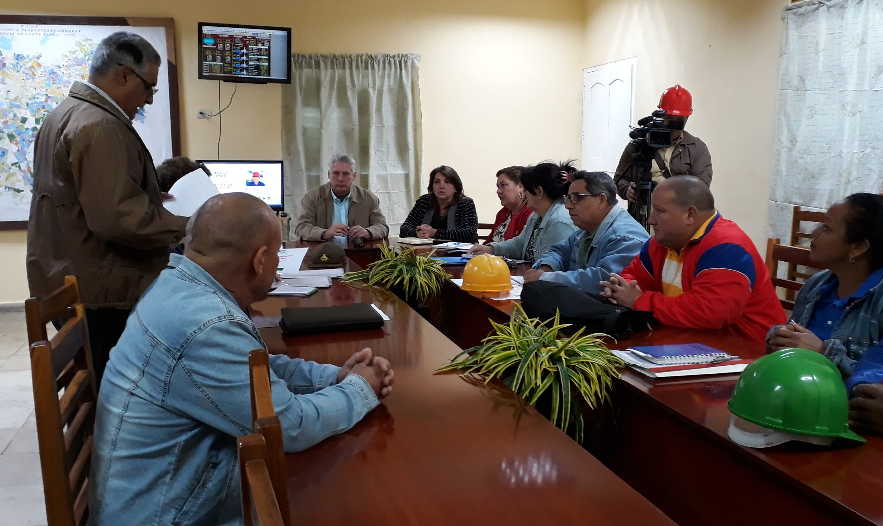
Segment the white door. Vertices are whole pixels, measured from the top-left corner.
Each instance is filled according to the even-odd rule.
[[[633,121],[633,100],[636,57],[591,67],[583,70],[583,114],[581,142],[582,146],[582,169],[589,171],[604,171],[613,175],[624,147],[629,140],[630,125]]]

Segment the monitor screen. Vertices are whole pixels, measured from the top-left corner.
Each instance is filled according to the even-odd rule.
[[[282,161],[203,160],[197,162],[202,163],[210,172],[210,178],[220,193],[237,192],[244,192],[258,197],[275,210],[282,210],[284,205],[283,193],[284,185],[283,165]]]
[[[198,61],[199,79],[263,83],[269,82],[290,83],[291,28],[262,26],[250,26],[199,22],[198,27]]]

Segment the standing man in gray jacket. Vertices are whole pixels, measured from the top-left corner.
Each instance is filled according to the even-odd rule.
[[[382,239],[388,236],[389,229],[384,216],[380,210],[378,197],[371,192],[355,184],[358,174],[355,161],[347,154],[335,154],[329,163],[328,174],[329,182],[309,192],[303,197],[301,205],[302,211],[296,223],[295,230],[300,239],[310,241],[325,241],[337,236],[346,236],[352,239]]]
[[[173,215],[163,207],[163,195],[181,174],[179,170],[163,170],[159,176],[150,153],[131,123],[138,109],[154,101],[161,58],[148,41],[133,33],[117,32],[101,41],[93,54],[88,81],[74,83],[67,98],[46,117],[37,135],[34,152],[34,182],[28,229],[26,264],[30,294],[37,297],[46,296],[61,285],[66,274],[77,275],[86,314],[96,376],[99,382],[109,353],[123,331],[132,306],[168,262],[170,250],[183,236],[187,219]]]
[[[608,279],[611,273],[619,273],[639,252],[649,236],[646,230],[625,210],[617,205],[615,186],[610,176],[603,172],[590,172],[580,171],[575,175],[565,198],[565,205],[573,222],[579,229],[567,239],[555,245],[536,261],[533,268],[523,275],[526,283],[537,279],[556,282],[576,287],[583,291],[595,294],[600,294],[600,281]]]

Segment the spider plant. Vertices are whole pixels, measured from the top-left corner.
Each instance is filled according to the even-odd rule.
[[[613,382],[624,362],[609,351],[602,338],[611,338],[604,334],[584,334],[584,328],[579,329],[569,337],[560,333],[570,324],[562,324],[558,314],[546,321],[528,317],[520,305],[516,305],[509,324],[491,323],[495,333],[483,340],[481,345],[465,350],[453,358],[451,363],[440,368],[436,372],[461,371],[461,375],[484,377],[484,384],[499,379],[530,405],[534,406],[545,396],[550,398],[550,422],[566,432],[575,427],[574,437],[579,443],[583,440],[584,423],[579,400],[591,409],[608,400]]]
[[[395,249],[381,245],[381,258],[361,270],[348,273],[342,277],[343,282],[363,282],[370,286],[378,286],[392,290],[400,290],[405,301],[415,300],[418,304],[423,304],[431,297],[439,293],[443,283],[449,276],[442,266],[441,262],[415,253],[413,249]]]

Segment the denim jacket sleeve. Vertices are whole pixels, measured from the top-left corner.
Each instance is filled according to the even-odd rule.
[[[231,436],[248,433],[252,430],[248,351],[264,346],[243,322],[223,320],[210,325],[195,336],[181,352],[181,357],[171,376],[166,405]],[[343,432],[352,427],[379,403],[368,383],[356,375],[350,375],[341,383],[322,388],[311,394],[296,395],[289,388],[288,382],[277,375],[275,361],[270,375],[273,403],[283,431],[284,449],[289,452],[303,450],[330,436]],[[292,360],[282,370],[289,375],[287,381],[312,382],[317,388],[329,380],[330,370],[323,371],[320,366]]]
[[[524,254],[524,249],[533,229],[533,225],[538,220],[535,215],[532,215],[519,235],[513,238],[503,241],[490,243],[494,255],[516,259],[521,259]]]
[[[321,364],[300,359],[293,359],[283,355],[270,355],[270,366],[275,374],[286,383],[289,390],[296,394],[306,394],[318,391],[336,383],[339,367],[328,364]]]
[[[547,272],[541,275],[540,279],[577,287],[581,290],[593,294],[600,293],[600,281],[605,280],[613,273],[620,273],[640,251],[644,240],[628,235],[611,236],[603,246],[595,247],[602,254],[596,265],[570,271]]]
[[[547,265],[554,271],[558,271],[568,268],[571,261],[575,261],[573,254],[574,250],[577,250],[583,233],[578,230],[565,240],[551,246],[549,250],[539,257],[532,268],[538,268],[543,265]]]
[[[846,380],[846,385],[847,389],[850,393],[855,386],[862,383],[878,383],[883,382],[883,344],[879,344],[874,346],[867,348],[855,366],[853,374]]]

